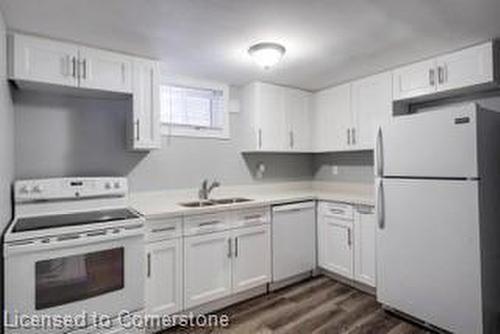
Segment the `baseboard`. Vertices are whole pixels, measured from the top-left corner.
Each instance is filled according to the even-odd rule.
[[[304,273],[296,275],[286,279],[275,282],[270,283],[268,287],[268,289],[270,292],[278,290],[283,288],[287,286],[295,284],[307,279],[311,278],[313,275],[313,271],[309,271]]]
[[[371,295],[376,295],[376,288],[344,277],[335,273],[329,271],[321,268],[319,270],[321,274],[322,274],[333,279],[350,286],[356,289]]]

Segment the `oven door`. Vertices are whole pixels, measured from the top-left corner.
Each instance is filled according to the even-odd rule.
[[[62,236],[32,241],[28,243],[17,242],[5,245],[5,320],[7,333],[56,333],[95,324],[95,313],[111,318],[118,316],[123,311],[137,311],[144,307],[144,291],[143,228],[140,224],[136,229],[119,229],[68,236]],[[40,326],[20,325],[20,317],[27,316],[36,321],[45,316],[51,323]],[[77,320],[76,326],[66,325],[60,326],[54,322],[62,316]]]

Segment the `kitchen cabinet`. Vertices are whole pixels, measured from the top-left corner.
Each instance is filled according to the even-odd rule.
[[[354,277],[356,281],[360,282],[373,287],[376,285],[375,277],[376,267],[376,248],[375,244],[376,236],[376,218],[373,207],[359,206],[356,209],[354,227],[354,252],[355,256],[354,261]]]
[[[375,148],[375,139],[379,127],[389,122],[392,116],[392,76],[391,72],[386,72],[358,80],[353,82],[351,88],[351,103],[354,122],[354,126],[351,130],[351,147],[358,149],[371,150]]]
[[[488,42],[455,52],[399,68],[393,71],[394,89],[394,100],[401,100],[419,97],[434,93],[440,93],[482,85],[495,83],[498,79],[498,73],[495,72],[495,64],[498,58],[497,46],[495,42]]]
[[[258,82],[254,82],[244,87],[242,97],[244,123],[246,128],[245,139],[245,151],[290,152],[301,152],[310,150],[309,102],[310,93],[296,89]]]
[[[9,35],[9,78],[24,81],[30,81],[74,87],[78,86],[77,64],[78,56],[78,46],[73,44],[60,42],[19,34]]]
[[[42,83],[64,87],[84,88],[102,91],[121,93],[132,93],[132,83],[131,79],[132,71],[131,57],[121,54],[97,49],[80,46],[76,44],[54,41],[49,39],[15,33],[9,36],[9,78],[18,81]]]
[[[376,249],[375,244],[376,220],[373,207],[369,206],[355,206],[347,204],[330,202],[319,202],[318,207],[318,265],[322,268],[347,278],[369,286],[375,287]]]
[[[79,73],[80,87],[99,90],[126,93],[132,93],[132,61],[131,57],[122,54],[86,47],[79,47]]]
[[[318,251],[319,249],[318,260],[319,266],[332,272],[350,279],[354,279],[353,242],[353,238],[352,234],[353,226],[353,221],[340,215],[325,213],[321,213],[318,228]]]
[[[234,247],[233,272],[233,293],[237,293],[266,283],[271,280],[271,234],[269,224],[260,226],[238,229],[233,232]]]
[[[230,211],[214,214],[203,214],[184,218],[185,225],[184,252],[185,269],[184,276],[184,295],[185,305],[187,309],[263,285],[271,281],[271,240],[269,207],[234,211]]]
[[[157,61],[135,58],[133,61],[133,82],[132,111],[128,125],[129,147],[133,150],[146,150],[157,149],[161,147],[160,118],[160,76],[159,64]]]
[[[314,132],[313,143],[314,151],[318,152],[337,151],[347,150],[351,142],[350,132],[353,125],[353,119],[351,109],[351,84],[346,84],[334,87],[315,93],[313,99],[313,134]]]
[[[182,310],[182,255],[181,238],[176,239],[160,241],[152,243],[146,245],[146,253],[147,273],[145,294],[147,314],[158,315],[167,315],[175,313]]]
[[[192,236],[184,238],[185,270],[184,278],[185,282],[184,289],[185,307],[190,308],[199,305],[230,295],[232,291],[232,244],[231,231],[219,232]]]

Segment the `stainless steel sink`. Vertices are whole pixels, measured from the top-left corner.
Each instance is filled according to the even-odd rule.
[[[231,204],[247,202],[252,201],[251,199],[239,197],[235,197],[237,198],[228,198],[218,199],[214,199],[213,202],[217,204]]]
[[[245,198],[239,197],[236,197],[232,198],[226,198],[200,201],[196,201],[180,203],[178,204],[184,207],[194,208],[201,207],[219,205],[223,205],[240,203],[252,201],[252,199]]]
[[[212,206],[216,204],[212,201],[192,201],[194,202],[189,202],[179,203],[180,206],[194,208],[199,207]]]

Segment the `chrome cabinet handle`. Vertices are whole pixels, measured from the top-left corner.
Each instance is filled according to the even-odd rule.
[[[291,131],[289,132],[290,140],[290,148],[294,148],[294,135],[293,131]]]
[[[71,62],[72,62],[72,66],[71,75],[74,79],[75,78],[77,77],[77,68],[76,70],[77,65],[77,61],[76,57],[72,57]]]
[[[351,228],[347,228],[347,242],[349,247],[351,247],[352,243]]]
[[[383,162],[383,137],[382,128],[380,127],[377,134],[376,145],[376,152],[375,150],[376,157],[375,162],[376,160],[376,176],[381,177],[383,176],[384,169]]]
[[[87,63],[86,59],[83,59],[82,63],[83,67],[83,72],[82,77],[85,81],[87,78]]]
[[[435,69],[430,69],[429,72],[429,82],[431,86],[434,86],[435,84]]]
[[[256,215],[249,215],[244,217],[244,220],[250,220],[259,219],[263,216],[259,214],[254,214]]]
[[[151,277],[151,255],[149,252],[147,255],[147,276],[148,278]]]
[[[172,231],[176,229],[176,227],[175,226],[171,226],[169,227],[154,229],[152,229],[152,233],[164,232],[168,231]]]
[[[237,258],[239,253],[239,240],[237,236],[235,239],[235,258]]]
[[[140,119],[136,120],[135,124],[136,128],[136,140],[139,141],[140,139],[140,120],[138,120]]]
[[[219,223],[221,221],[217,220],[212,220],[214,221],[203,222],[198,225],[199,227],[203,227],[212,226]]]
[[[339,209],[330,209],[329,211],[334,214],[344,214],[345,212],[345,210]]]
[[[258,131],[258,148],[261,149],[262,147],[262,131],[260,128]]]
[[[384,199],[383,182],[381,178],[378,182],[377,206],[377,218],[379,229],[384,229],[385,227],[385,218]]]
[[[439,66],[438,69],[438,82],[439,84],[443,84],[444,82],[444,68],[441,66]]]
[[[352,134],[352,144],[355,145],[356,143],[356,133],[355,128],[352,128],[351,132]]]
[[[350,145],[351,145],[351,134],[350,130],[351,132],[350,128],[348,129],[347,130],[347,144]]]
[[[232,257],[232,240],[230,237],[228,240],[228,252],[227,257],[230,258]]]

